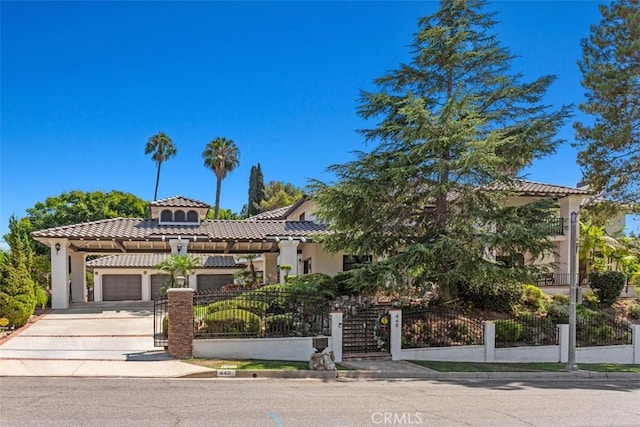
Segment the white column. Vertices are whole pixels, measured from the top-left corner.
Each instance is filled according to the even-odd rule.
[[[339,363],[342,362],[343,331],[342,328],[343,312],[331,312],[331,329],[332,345],[332,349],[334,356],[335,362]]]
[[[484,322],[484,339],[485,355],[484,359],[485,363],[491,363],[495,361],[495,342],[496,338],[495,329],[495,325],[492,321]]]
[[[580,204],[583,196],[569,196],[559,200],[560,208],[560,214],[564,221],[563,225],[565,233],[565,238],[558,242],[558,246],[556,262],[557,266],[557,272],[561,274],[569,274],[571,269],[570,266],[570,250],[571,232],[570,228],[571,214],[573,212],[578,212],[580,208]],[[576,228],[577,229],[576,238],[576,242],[579,242],[579,223]],[[576,272],[579,271],[577,256],[576,258]]]
[[[83,252],[70,252],[71,276],[71,294],[72,302],[87,302],[86,274],[86,264],[85,262],[87,254]]]
[[[640,364],[640,324],[632,325],[632,334],[633,354],[633,364]]]
[[[264,259],[263,274],[263,284],[275,283],[277,275],[277,261],[278,253],[265,253],[262,255]]]
[[[150,301],[151,299],[151,281],[149,271],[144,271],[142,275],[141,276],[141,297],[142,301]]]
[[[195,273],[188,276],[188,287],[194,290],[197,290],[197,274]]]
[[[558,335],[559,333],[559,346],[560,358],[559,362],[564,363],[568,362],[569,354],[569,324],[559,324],[557,326],[559,330]]]
[[[101,302],[102,300],[102,280],[103,272],[98,270],[94,269],[94,302]]]
[[[52,292],[52,309],[66,309],[69,305],[69,272],[68,239],[57,239],[50,242],[51,248],[51,270]]]
[[[280,253],[280,265],[291,265],[292,267],[288,274],[291,276],[298,276],[298,263],[297,248],[300,241],[292,240],[284,240],[279,243]],[[283,271],[280,276],[280,283],[285,283]]]
[[[390,349],[392,360],[402,360],[402,311],[398,309],[389,310],[390,320]]]

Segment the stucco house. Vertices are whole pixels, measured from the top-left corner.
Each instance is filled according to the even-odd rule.
[[[151,300],[168,278],[152,267],[170,254],[192,254],[200,258],[201,265],[188,279],[188,285],[195,289],[215,289],[231,282],[233,274],[242,268],[241,257],[246,254],[259,255],[253,264],[265,283],[275,281],[279,276],[278,265],[292,265],[291,276],[316,272],[332,275],[351,268],[352,256],[325,252],[317,237],[331,232],[327,227],[316,220],[314,202],[305,197],[293,205],[260,214],[244,220],[205,220],[209,207],[206,203],[181,196],[176,196],[150,203],[150,219],[121,218],[109,219],[41,230],[31,233],[34,239],[50,246],[52,269],[52,308],[65,308],[72,302],[86,301],[86,269],[94,272],[94,301]],[[506,203],[513,206],[526,204],[540,198],[553,198],[558,204],[557,218],[549,227],[550,238],[555,244],[555,251],[543,259],[532,260],[522,253],[523,262],[550,265],[551,273],[540,280],[543,285],[565,285],[569,284],[570,258],[569,220],[571,212],[579,210],[581,202],[591,194],[584,189],[520,180],[514,180],[510,188],[514,195],[508,198]],[[624,228],[624,217],[616,219],[616,227]],[[102,257],[86,262],[88,255],[101,255]]]

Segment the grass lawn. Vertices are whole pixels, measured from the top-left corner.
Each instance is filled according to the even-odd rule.
[[[422,361],[410,361],[413,363],[441,372],[559,372],[563,371],[565,367],[565,363],[488,363],[454,362]],[[623,372],[640,373],[640,365],[609,364],[601,363],[599,364],[578,364],[579,369],[583,370],[601,372]]]
[[[209,359],[202,359],[195,358],[184,360],[185,362],[218,370],[223,369],[250,370],[283,370],[288,371],[309,370],[309,366],[308,362],[294,361],[251,360],[231,360]],[[336,363],[337,370],[347,370],[349,369]]]

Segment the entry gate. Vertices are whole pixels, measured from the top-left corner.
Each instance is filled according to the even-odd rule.
[[[158,295],[154,301],[154,347],[168,347],[168,299],[166,294],[162,295]]]
[[[343,357],[347,358],[352,357],[367,357],[386,356],[390,355],[390,319],[388,311],[388,307],[381,306],[363,307],[353,306],[343,312],[343,320],[342,324],[343,334]]]

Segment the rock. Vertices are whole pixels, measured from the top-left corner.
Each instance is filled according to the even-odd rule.
[[[336,370],[334,359],[333,352],[327,353],[320,353],[316,352],[311,354],[309,364],[309,368],[312,370]]]

